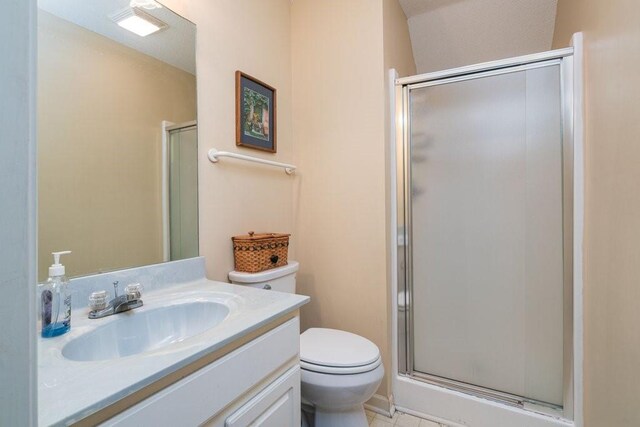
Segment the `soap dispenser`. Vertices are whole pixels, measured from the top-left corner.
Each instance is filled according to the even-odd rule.
[[[49,278],[41,286],[42,290],[40,296],[41,304],[41,334],[43,338],[55,337],[64,334],[70,330],[71,313],[71,298],[68,286],[69,282],[65,275],[65,267],[60,262],[61,255],[71,254],[71,251],[64,251],[60,252],[53,252],[54,263],[49,269]]]

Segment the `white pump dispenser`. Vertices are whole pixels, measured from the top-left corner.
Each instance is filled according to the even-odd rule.
[[[65,276],[65,266],[60,263],[60,256],[73,253],[70,251],[62,251],[60,252],[52,252],[54,259],[54,264],[49,267],[49,277],[61,276]]]
[[[49,278],[39,286],[40,305],[41,335],[44,338],[56,337],[69,331],[71,326],[71,297],[68,286],[69,282],[65,275],[65,267],[60,262],[60,256],[70,254],[72,251],[62,251],[60,252],[53,252],[54,262],[49,269]]]

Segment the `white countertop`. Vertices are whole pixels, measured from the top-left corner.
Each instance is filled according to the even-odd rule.
[[[38,426],[67,425],[80,420],[114,403],[177,370],[184,367],[296,309],[307,303],[310,298],[303,296],[262,290],[202,279],[143,293],[144,306],[132,311],[94,320],[87,319],[88,309],[77,309],[72,312],[72,327],[70,333],[54,338],[38,338]],[[197,335],[159,349],[117,359],[94,361],[72,361],[63,357],[62,349],[69,341],[106,323],[118,320],[118,316],[127,316],[162,306],[168,301],[174,302],[207,301],[221,302],[231,307],[231,311],[222,323]]]

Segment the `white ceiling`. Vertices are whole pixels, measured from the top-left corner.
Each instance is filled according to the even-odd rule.
[[[418,73],[424,73],[548,50],[551,48],[554,30],[557,0],[399,0],[407,16],[415,60]]]
[[[134,49],[195,75],[196,71],[195,50],[196,29],[194,24],[165,7],[144,11],[170,25],[167,29],[145,37],[138,36],[116,25],[108,16],[113,13],[129,6],[130,0],[38,0],[38,7],[60,18],[68,21],[109,38],[119,43]]]

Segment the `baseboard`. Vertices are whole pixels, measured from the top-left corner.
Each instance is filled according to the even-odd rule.
[[[395,406],[393,403],[393,396],[386,397],[381,395],[375,394],[372,398],[367,401],[364,405],[365,408],[371,411],[388,417],[392,417],[395,412]]]

